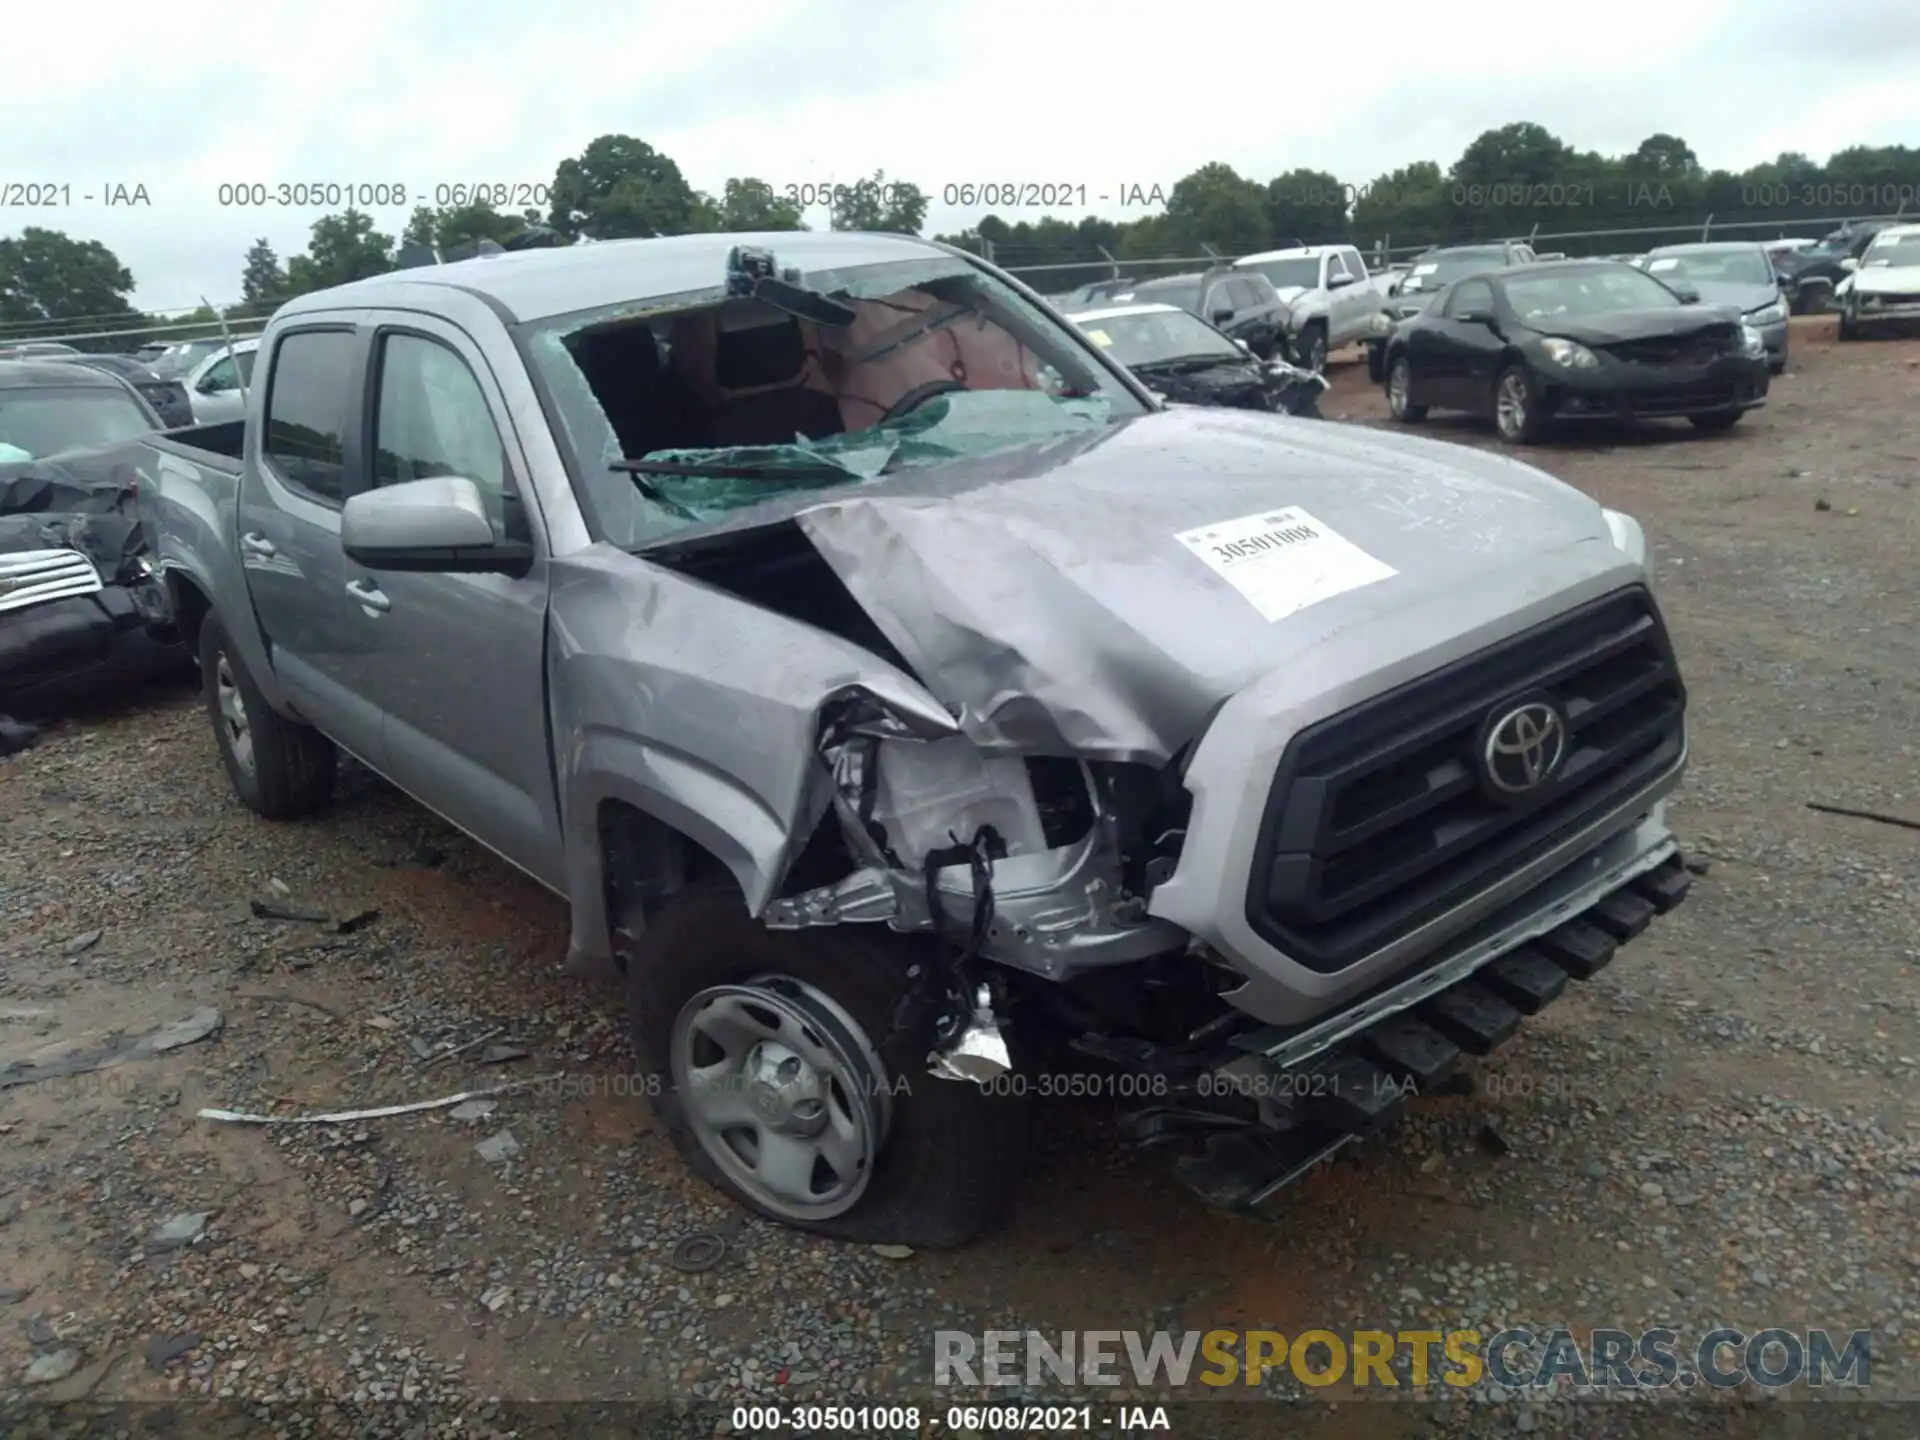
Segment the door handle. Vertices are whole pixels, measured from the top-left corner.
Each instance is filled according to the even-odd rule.
[[[243,549],[249,553],[264,557],[272,557],[276,552],[274,545],[262,535],[255,533],[243,534],[240,542]]]
[[[385,613],[391,609],[391,603],[388,597],[370,582],[356,581],[347,582],[344,588],[360,605],[369,610],[381,613]]]

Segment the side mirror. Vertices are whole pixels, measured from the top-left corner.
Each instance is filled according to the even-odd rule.
[[[1329,277],[1327,284],[1328,290],[1333,290],[1346,287],[1356,283],[1354,276],[1343,273]]]
[[[1690,305],[1699,304],[1701,297],[1699,291],[1689,284],[1676,280],[1669,285],[1682,305]]]
[[[1249,355],[1253,354],[1252,346],[1243,340],[1235,339],[1233,342],[1242,352]]]
[[[524,573],[533,556],[530,545],[498,542],[476,484],[462,477],[441,477],[409,481],[353,495],[342,510],[341,545],[348,558],[374,571],[457,573]]]
[[[1235,312],[1230,308],[1217,308],[1211,312],[1211,320],[1213,324],[1219,325],[1231,322]]]
[[[1855,271],[1858,267],[1859,262],[1855,259],[1851,257],[1846,257],[1841,260],[1840,267],[1843,271],[1850,272]]]

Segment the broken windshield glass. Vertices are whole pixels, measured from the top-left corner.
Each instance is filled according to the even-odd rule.
[[[641,494],[688,521],[702,522],[791,493],[865,483],[906,470],[986,456],[1081,435],[1110,423],[1113,408],[1105,398],[1054,398],[1040,391],[955,391],[932,397],[904,416],[854,433],[784,445],[665,450],[618,462],[611,468],[629,473]]]
[[[561,316],[519,327],[519,337],[593,534],[625,549],[646,544],[704,517],[792,489],[863,483],[887,468],[923,468],[1028,445],[1144,413],[1146,406],[1116,367],[1101,363],[1091,344],[1047,310],[961,256],[932,252],[910,260],[808,270],[791,281],[854,312],[853,324],[827,326],[765,304],[765,296],[729,295],[723,285]]]

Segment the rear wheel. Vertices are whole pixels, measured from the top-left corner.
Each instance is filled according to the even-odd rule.
[[[963,1244],[998,1219],[1015,1188],[1024,1152],[1028,1111],[1021,1099],[929,1075],[930,1023],[896,1035],[893,1018],[915,964],[933,963],[933,955],[912,939],[855,927],[772,932],[748,914],[737,888],[707,882],[680,893],[638,931],[626,954],[630,1033],[648,1095],[680,1154],[702,1178],[768,1219],[851,1241],[946,1249]]]
[[[1398,355],[1390,362],[1387,374],[1387,396],[1390,410],[1394,418],[1406,423],[1419,423],[1426,418],[1428,407],[1423,404],[1416,404],[1411,400],[1412,387],[1410,363],[1405,355]]]
[[[1532,444],[1544,439],[1547,429],[1545,417],[1540,414],[1538,400],[1525,367],[1514,365],[1503,371],[1495,383],[1495,425],[1502,439],[1513,444]]]
[[[208,615],[202,622],[199,640],[204,697],[220,754],[237,796],[250,808],[267,819],[295,819],[322,808],[331,796],[337,768],[337,751],[331,742],[314,730],[280,715],[269,706],[214,615]]]
[[[1718,433],[1731,429],[1742,417],[1743,411],[1735,410],[1688,416],[1691,425],[1706,433]]]

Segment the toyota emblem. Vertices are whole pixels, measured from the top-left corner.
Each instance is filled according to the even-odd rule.
[[[1479,757],[1485,785],[1495,796],[1515,802],[1533,797],[1557,777],[1566,756],[1568,737],[1566,721],[1556,706],[1542,699],[1522,703],[1495,715],[1487,725]]]

